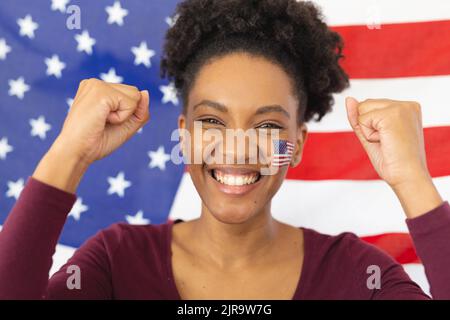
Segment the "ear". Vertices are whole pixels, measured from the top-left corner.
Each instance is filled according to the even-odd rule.
[[[297,132],[294,151],[293,156],[292,155],[290,166],[295,167],[301,162],[304,145],[306,141],[308,132],[307,125],[304,123],[297,127]]]
[[[184,155],[185,153],[185,141],[184,132],[186,128],[186,118],[184,114],[180,114],[178,118],[178,129],[182,129],[180,130],[179,131],[179,135],[180,133],[179,139],[181,147],[181,151]]]

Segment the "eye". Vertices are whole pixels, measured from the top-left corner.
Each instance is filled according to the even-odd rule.
[[[200,122],[214,125],[222,125],[224,124],[220,121],[214,118],[203,118],[205,119],[200,119],[197,121],[202,121]]]
[[[275,123],[264,123],[259,126],[256,128],[265,129],[281,129],[283,128],[279,125]]]

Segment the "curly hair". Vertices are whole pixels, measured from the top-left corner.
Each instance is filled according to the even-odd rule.
[[[299,102],[298,123],[307,122],[317,115],[316,122],[320,121],[325,114],[331,111],[334,101],[332,94],[344,90],[348,85],[348,76],[338,63],[342,57],[343,41],[339,34],[329,29],[324,21],[320,9],[310,2],[291,0],[186,0],[178,3],[174,16],[175,23],[166,33],[160,68],[160,76],[174,82],[175,87],[180,93],[184,103],[183,111],[185,112],[188,96],[200,68],[215,59],[230,53],[241,52],[263,57],[280,66],[291,77],[294,93]]]

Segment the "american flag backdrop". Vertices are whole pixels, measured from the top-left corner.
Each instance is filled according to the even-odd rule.
[[[26,181],[59,132],[81,79],[95,77],[111,82],[131,84],[150,91],[152,120],[127,143],[111,155],[90,167],[79,188],[76,202],[68,217],[55,254],[51,274],[90,236],[113,223],[123,221],[133,224],[160,223],[176,218],[191,219],[200,214],[200,199],[184,167],[171,163],[169,154],[176,142],[170,140],[170,134],[176,127],[181,104],[172,84],[159,78],[159,64],[164,33],[174,22],[173,12],[178,1],[174,0],[98,0],[0,0],[0,224],[4,221],[19,195]],[[415,100],[421,102],[428,166],[436,185],[445,200],[450,198],[450,105],[448,94],[450,87],[450,2],[446,0],[411,1],[373,0],[321,0],[315,2],[322,7],[327,23],[344,37],[345,44],[343,65],[351,78],[351,88],[335,97],[335,109],[318,123],[308,123],[309,134],[301,164],[288,172],[287,179],[273,201],[273,213],[276,218],[294,225],[308,227],[329,234],[351,231],[385,250],[404,266],[408,273],[428,292],[428,287],[421,264],[416,255],[404,221],[405,217],[399,202],[386,183],[379,179],[362,147],[348,124],[344,102],[345,96],[350,95],[362,100],[366,98],[388,98],[402,100]]]

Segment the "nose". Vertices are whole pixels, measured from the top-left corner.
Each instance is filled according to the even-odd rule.
[[[216,164],[261,164],[265,165],[269,163],[271,151],[270,144],[270,138],[265,135],[258,135],[256,131],[252,132],[240,130],[231,130],[228,129],[219,136],[212,142],[206,144],[203,149],[205,161],[209,164],[213,163],[210,161],[206,161],[206,158],[214,158]]]

